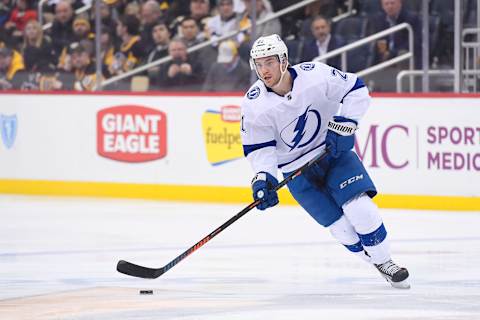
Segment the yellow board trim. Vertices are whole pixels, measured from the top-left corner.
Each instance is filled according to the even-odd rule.
[[[0,193],[9,194],[65,196],[108,197],[176,201],[231,203],[242,203],[247,204],[252,201],[250,188],[244,187],[204,186],[180,185],[168,185],[96,182],[62,181],[32,180],[10,180],[2,179],[0,183]],[[384,208],[416,209],[431,210],[447,210],[480,211],[480,197],[440,196],[405,195],[387,195],[381,194],[374,198],[379,207]],[[297,204],[287,189],[282,189],[279,193],[281,203],[290,205]]]

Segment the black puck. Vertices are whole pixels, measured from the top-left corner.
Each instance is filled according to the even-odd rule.
[[[139,293],[145,295],[149,295],[153,294],[153,290],[140,290]]]

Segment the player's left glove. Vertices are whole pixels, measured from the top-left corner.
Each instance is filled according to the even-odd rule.
[[[276,178],[270,174],[266,172],[258,172],[253,179],[252,182],[253,197],[255,201],[260,199],[262,201],[256,206],[260,210],[264,210],[270,207],[272,207],[279,203],[278,196],[275,187],[279,184]]]
[[[338,158],[343,152],[348,151],[352,149],[354,145],[354,134],[357,127],[357,123],[355,120],[346,118],[341,116],[334,116],[333,120],[330,120],[328,124],[328,129],[325,142],[326,142],[326,147],[330,155],[334,158]]]

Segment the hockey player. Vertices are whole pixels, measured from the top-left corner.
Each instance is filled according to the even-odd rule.
[[[276,177],[278,168],[287,175],[324,152],[328,153],[326,157],[310,166],[305,173],[288,182],[288,188],[298,203],[320,224],[329,229],[332,235],[351,252],[374,266],[394,288],[409,288],[407,269],[400,267],[391,260],[387,232],[376,206],[371,199],[378,192],[357,155],[352,150],[354,143],[354,134],[359,122],[369,106],[370,98],[363,81],[354,74],[342,72],[323,63],[309,62],[289,67],[287,47],[278,35],[274,34],[256,39],[250,52],[250,65],[259,78],[246,93],[242,103],[241,131],[244,153],[256,174],[252,181],[253,198],[262,200],[256,208],[263,210],[275,206],[279,201],[274,187],[279,183]]]

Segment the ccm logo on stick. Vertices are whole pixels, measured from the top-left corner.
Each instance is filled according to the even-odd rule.
[[[165,113],[154,109],[138,106],[118,106],[100,110],[97,114],[97,151],[99,155],[114,160],[128,162],[143,162],[150,161],[162,158],[166,155],[167,146],[166,141],[166,117]]]
[[[354,176],[341,183],[339,186],[340,186],[340,189],[344,189],[347,186],[359,180],[363,179],[363,174],[355,176]]]

